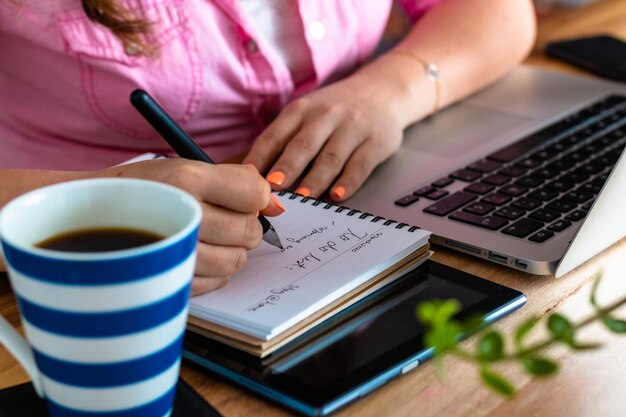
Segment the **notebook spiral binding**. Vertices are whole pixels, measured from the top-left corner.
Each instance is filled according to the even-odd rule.
[[[300,198],[300,203],[305,203],[312,201],[311,206],[317,206],[324,204],[323,209],[328,210],[334,208],[335,212],[340,213],[349,210],[346,215],[351,217],[358,213],[360,219],[366,219],[369,217],[373,217],[369,220],[374,223],[378,223],[380,221],[384,221],[383,226],[389,226],[395,224],[395,229],[401,229],[408,227],[407,231],[412,232],[421,228],[417,226],[411,226],[406,223],[402,223],[391,219],[387,219],[381,216],[374,216],[373,214],[364,212],[344,206],[338,206],[332,203],[328,203],[321,200],[310,197],[306,197],[302,195],[285,190],[278,192],[279,197],[290,193],[288,199],[293,200]]]

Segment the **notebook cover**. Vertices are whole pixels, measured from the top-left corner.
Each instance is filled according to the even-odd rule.
[[[49,417],[45,402],[36,395],[31,383],[25,383],[23,384],[0,390],[0,417]],[[221,415],[202,398],[197,392],[181,379],[179,379],[174,405],[174,410],[171,417],[221,417]]]

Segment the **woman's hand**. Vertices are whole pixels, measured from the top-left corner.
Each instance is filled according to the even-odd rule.
[[[203,212],[202,222],[200,227],[197,259],[195,275],[192,285],[192,294],[195,295],[216,289],[226,284],[230,276],[241,269],[246,263],[246,252],[260,244],[262,237],[262,228],[257,218],[259,212],[269,216],[281,214],[284,210],[275,203],[268,183],[253,166],[235,165],[210,165],[205,163],[180,159],[148,161],[114,167],[99,172],[97,176],[109,176],[143,178],[173,185],[190,193],[200,202]]]
[[[395,81],[388,65],[371,65],[346,79],[311,93],[290,103],[257,139],[244,162],[253,164],[263,173],[268,173],[267,178],[275,189],[291,188],[311,162],[311,169],[298,184],[297,193],[317,197],[330,187],[330,197],[337,202],[347,199],[359,188],[375,167],[399,148],[403,130],[407,123],[406,111],[402,109],[403,100],[398,99],[406,94]]]

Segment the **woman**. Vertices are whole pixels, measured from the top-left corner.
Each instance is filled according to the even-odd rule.
[[[400,0],[414,23],[408,35],[394,49],[370,62],[370,57],[382,35],[393,0],[187,0],[104,0],[0,1],[0,136],[3,150],[0,154],[0,205],[24,191],[55,182],[88,177],[111,176],[139,177],[172,183],[197,195],[205,207],[194,292],[206,291],[223,284],[231,274],[245,263],[245,250],[259,243],[261,231],[253,217],[266,206],[268,216],[282,212],[269,198],[270,188],[253,167],[265,176],[275,190],[293,187],[303,195],[318,196],[328,189],[331,198],[338,202],[350,197],[378,164],[398,149],[404,128],[497,79],[524,58],[534,43],[534,18],[531,0]],[[137,86],[149,91],[214,159],[222,160],[250,149],[243,162],[252,166],[209,166],[181,160],[150,161],[109,168],[146,151],[167,152],[167,147],[130,106],[127,95]],[[206,191],[216,189],[215,182],[242,201],[235,203]]]

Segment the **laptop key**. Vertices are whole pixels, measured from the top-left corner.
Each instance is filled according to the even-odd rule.
[[[497,186],[502,185],[510,181],[512,179],[509,177],[497,174],[492,174],[482,179],[482,182],[493,185]]]
[[[528,198],[529,197],[537,199],[544,201],[549,201],[556,197],[560,193],[549,189],[544,188],[536,190],[528,194]]]
[[[435,187],[442,188],[447,186],[453,183],[455,181],[451,178],[447,177],[443,177],[436,181],[431,184],[431,185]]]
[[[530,158],[533,159],[544,161],[552,159],[553,157],[557,155],[557,154],[558,153],[553,150],[551,150],[543,149],[539,151],[534,153],[535,154],[530,155]]]
[[[570,211],[575,208],[576,208],[577,204],[573,202],[562,199],[561,200],[557,200],[552,202],[547,205],[546,204],[546,208],[553,210],[558,211],[562,213],[566,213]]]
[[[474,163],[466,167],[466,168],[470,170],[475,171],[482,173],[488,173],[500,167],[501,163],[495,161],[489,160],[482,160]]]
[[[508,221],[504,219],[491,216],[484,216],[484,217],[461,211],[458,211],[449,216],[450,219],[455,220],[473,225],[491,230],[497,230],[506,225]]]
[[[529,169],[537,167],[542,164],[542,161],[529,158],[526,159],[521,161],[515,164],[516,167],[525,168],[529,168]]]
[[[514,185],[510,185],[499,189],[499,193],[505,194],[514,197],[519,196],[527,192],[528,190],[527,188]]]
[[[542,227],[543,227],[543,223],[538,221],[526,218],[523,218],[502,230],[502,233],[513,236],[522,238],[537,230]]]
[[[523,197],[519,199],[518,199],[514,202],[513,202],[512,206],[527,210],[533,210],[542,205],[543,203],[539,200],[527,197]]]
[[[593,194],[588,192],[578,190],[574,190],[569,192],[562,197],[566,200],[568,200],[577,203],[583,203],[593,198]]]
[[[518,177],[526,173],[527,171],[528,170],[519,167],[513,166],[508,166],[499,171],[498,174],[501,175],[511,177]]]
[[[449,194],[449,192],[445,190],[437,189],[424,196],[428,199],[433,200],[438,200],[444,197]]]
[[[559,192],[564,192],[574,187],[574,184],[570,182],[561,180],[560,179],[546,184],[546,188]]]
[[[594,201],[587,203],[581,207],[581,209],[587,211],[591,210],[591,209],[593,202]]]
[[[496,216],[505,218],[509,220],[515,220],[524,215],[526,212],[525,210],[513,207],[504,207],[494,212],[495,217]]]
[[[493,190],[495,186],[491,185],[482,183],[474,183],[464,188],[464,191],[472,192],[478,194],[482,195],[487,193]]]
[[[482,175],[483,174],[477,172],[464,169],[460,169],[450,174],[449,176],[455,179],[458,179],[467,182],[471,182],[481,177]]]
[[[395,201],[394,204],[399,206],[404,207],[408,206],[418,201],[420,197],[413,195],[415,194],[409,194]]]
[[[574,162],[567,160],[560,159],[548,164],[548,167],[558,170],[560,172],[569,169],[575,165],[575,162]]]
[[[425,186],[413,191],[414,196],[415,195],[418,196],[423,197],[436,190],[434,187],[430,186]]]
[[[556,211],[544,208],[542,208],[530,213],[529,217],[533,219],[545,222],[551,222],[557,219],[561,216],[561,213]]]
[[[566,218],[564,219],[574,222],[578,221],[584,218],[587,214],[587,211],[577,210],[573,212],[564,217]]]
[[[541,243],[545,241],[554,236],[554,232],[552,232],[547,230],[543,230],[538,232],[537,232],[528,238],[529,240],[537,243]]]
[[[514,182],[515,185],[523,187],[532,188],[536,187],[540,185],[544,182],[544,179],[538,178],[539,177],[526,176]]]
[[[470,204],[463,208],[463,211],[479,215],[483,215],[491,211],[495,208],[493,205],[487,203],[479,202],[474,202]]]
[[[568,221],[564,220],[558,220],[558,221],[554,223],[548,227],[548,230],[555,232],[559,232],[569,227],[572,223]]]
[[[589,174],[581,171],[577,169],[577,170],[572,171],[560,177],[560,180],[569,182],[574,183],[579,183],[588,179],[589,178]]]
[[[478,197],[474,194],[461,191],[458,191],[427,207],[423,210],[424,212],[440,216],[444,216],[477,198]]]
[[[480,202],[484,202],[498,206],[505,204],[510,201],[512,197],[496,193],[494,193],[484,197]]]
[[[579,187],[578,189],[587,192],[594,194],[598,194],[601,190],[602,189],[602,185],[596,183],[592,182],[588,182]]]
[[[557,170],[549,167],[544,167],[533,171],[530,175],[533,177],[535,177],[543,179],[549,179],[553,178],[559,174],[561,172]]]

